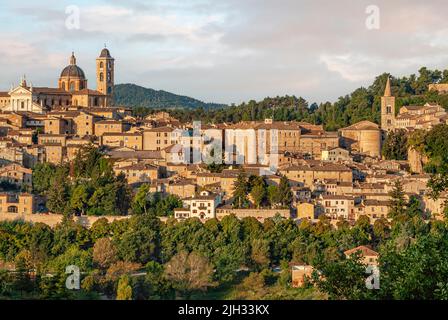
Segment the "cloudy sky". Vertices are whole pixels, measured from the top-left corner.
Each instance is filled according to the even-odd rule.
[[[360,86],[370,84],[376,75],[386,72],[399,76],[415,73],[422,66],[441,69],[448,68],[448,27],[448,0],[326,0],[126,0],[89,0],[81,1],[51,0],[29,1],[0,0],[0,89],[6,90],[24,74],[36,86],[56,86],[60,71],[68,62],[71,51],[75,51],[78,63],[85,71],[89,80],[89,87],[95,88],[95,60],[105,43],[116,60],[116,83],[132,83],[194,97],[209,102],[233,103],[285,94],[302,96],[312,102],[332,101]],[[366,14],[366,9],[373,4],[379,8],[379,30],[366,28],[366,20],[373,24],[372,11]],[[73,24],[76,20],[71,5],[79,8],[79,25]]]

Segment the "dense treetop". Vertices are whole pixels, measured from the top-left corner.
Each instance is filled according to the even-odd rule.
[[[146,88],[132,84],[117,84],[114,89],[114,97],[116,105],[125,105],[130,107],[165,108],[202,108],[206,109],[222,107],[225,105],[212,103],[207,103],[185,96],[178,95],[165,91]]]
[[[198,104],[196,110],[182,109],[164,109],[173,116],[183,121],[200,120],[204,122],[212,122],[216,123],[261,120],[272,117],[276,120],[285,121],[305,121],[316,124],[323,124],[327,130],[335,130],[365,120],[380,123],[380,113],[381,97],[384,93],[385,85],[389,74],[384,73],[376,78],[372,84],[366,88],[361,87],[355,90],[350,94],[341,97],[335,102],[311,103],[300,97],[293,96],[269,97],[257,102],[253,100],[237,105],[213,109],[208,108]],[[404,105],[423,104],[427,102],[436,102],[448,109],[448,95],[440,95],[436,92],[428,92],[428,85],[433,83],[448,82],[448,70],[440,71],[421,68],[418,75],[414,74],[408,77],[391,77],[392,94],[397,97],[397,109]],[[156,111],[150,105],[140,104],[134,111],[136,115],[143,115]]]

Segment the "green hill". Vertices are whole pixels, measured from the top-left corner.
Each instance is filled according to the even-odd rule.
[[[115,86],[114,100],[117,105],[129,106],[134,108],[141,107],[156,109],[161,108],[175,109],[180,108],[194,109],[198,108],[209,109],[219,108],[226,105],[212,103],[208,103],[189,97],[175,94],[165,91],[146,88],[133,84],[120,84]]]

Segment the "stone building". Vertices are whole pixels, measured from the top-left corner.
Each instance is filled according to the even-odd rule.
[[[351,169],[344,165],[331,163],[325,164],[319,164],[311,165],[313,164],[303,165],[294,165],[284,168],[280,169],[279,172],[287,177],[292,185],[300,185],[314,189],[314,187],[317,182],[326,180],[330,179],[337,180],[341,182],[347,182],[351,183],[353,180],[353,173]]]
[[[383,97],[381,97],[381,128],[385,131],[395,130],[395,98],[392,94],[391,89],[390,78],[388,77]]]
[[[340,147],[335,147],[337,148],[331,148],[327,150],[323,150],[321,160],[324,161],[336,162],[351,161],[352,159],[349,151],[345,149]]]
[[[123,173],[126,177],[129,184],[146,183],[159,179],[159,168],[153,165],[144,163],[139,163],[135,164],[129,166],[114,168],[114,171],[116,175]]]
[[[361,254],[362,262],[363,264],[373,266],[377,266],[378,264],[378,259],[379,255],[378,253],[367,246],[358,246],[358,247],[345,251],[344,253],[347,258],[349,258],[353,255],[357,253]]]
[[[221,195],[213,194],[207,191],[202,191],[198,196],[192,195],[191,198],[186,198],[183,200],[184,208],[179,208],[174,210],[175,218],[179,219],[183,219],[195,217],[204,220],[215,218],[216,214],[216,209],[221,202]]]
[[[112,103],[112,99],[114,79],[114,60],[107,49],[103,49],[97,61],[97,91],[88,89],[86,76],[82,68],[78,66],[74,53],[72,53],[69,63],[61,72],[58,81],[58,88],[38,87],[28,84],[24,75],[21,79],[17,87],[12,86],[8,92],[0,92],[0,111],[21,112],[44,113],[57,107],[74,105],[84,107],[108,107]]]
[[[397,116],[395,111],[396,101],[391,92],[390,79],[388,78],[385,89],[384,95],[381,99],[381,129],[387,132],[392,130],[403,129],[410,131],[417,129],[430,129],[434,126],[443,123],[447,123],[448,119],[448,114],[442,106],[431,103],[427,103],[422,106],[405,106],[401,107]],[[445,84],[439,85],[436,84],[429,87],[432,90],[441,90],[447,86]]]
[[[25,185],[32,186],[32,170],[24,167],[21,165],[15,163],[11,163],[0,168],[0,181],[6,181],[20,186]]]
[[[323,209],[324,214],[333,220],[337,220],[340,218],[347,220],[355,220],[355,200],[353,197],[341,195],[342,196],[334,195],[321,195],[318,201],[320,205]]]
[[[347,127],[339,130],[341,137],[341,145],[353,152],[355,152],[376,158],[381,158],[381,131],[378,125],[372,122],[368,121],[362,121]]]
[[[100,145],[111,147],[125,147],[136,150],[143,150],[143,138],[142,133],[138,132],[110,133],[109,132],[103,134],[100,138]]]
[[[17,194],[13,193],[0,193],[0,214],[32,214],[36,211],[34,197],[32,194],[26,193],[21,193]]]

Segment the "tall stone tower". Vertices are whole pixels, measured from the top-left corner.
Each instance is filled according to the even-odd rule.
[[[395,126],[395,97],[392,96],[391,91],[390,78],[388,78],[385,89],[384,95],[381,99],[381,128],[386,131],[394,130]]]
[[[99,57],[96,59],[97,91],[107,95],[105,105],[109,106],[113,104],[114,80],[114,58],[112,58],[108,49],[104,48],[101,52]]]

